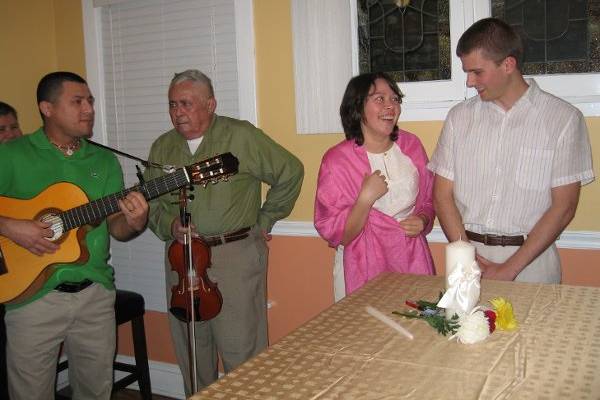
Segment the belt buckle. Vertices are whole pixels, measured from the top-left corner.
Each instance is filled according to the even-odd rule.
[[[485,245],[489,245],[488,234],[486,233],[484,234],[483,235],[483,244]]]

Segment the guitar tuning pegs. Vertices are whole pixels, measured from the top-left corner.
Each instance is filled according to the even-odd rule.
[[[191,193],[188,197],[189,200],[192,201],[194,200],[195,196],[192,194]]]

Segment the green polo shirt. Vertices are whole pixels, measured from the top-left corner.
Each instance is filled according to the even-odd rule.
[[[202,142],[194,154],[191,154],[186,140],[174,130],[169,131],[160,136],[151,147],[149,160],[164,165],[187,166],[221,153],[230,152],[239,159],[239,172],[227,181],[196,187],[193,193],[194,198],[189,205],[192,221],[201,235],[213,235],[233,231],[258,224],[265,232],[270,232],[275,222],[289,215],[299,194],[303,178],[303,166],[297,158],[249,122],[215,115],[209,129],[204,133]],[[180,215],[175,195],[166,194],[150,202],[149,227],[163,240],[173,239],[171,233],[171,222]],[[149,168],[144,172],[147,180],[165,174],[161,169]],[[261,186],[263,182],[270,186],[263,204],[261,196]]]
[[[31,199],[54,183],[67,182],[74,184],[83,190],[91,201],[120,191],[123,187],[123,179],[120,166],[116,158],[112,153],[83,141],[80,148],[69,158],[49,142],[41,127],[35,132],[4,144],[0,145],[0,195],[21,199]],[[114,289],[113,268],[108,264],[109,252],[109,235],[106,219],[89,231],[85,237],[85,243],[89,252],[89,260],[84,264],[58,264],[52,267],[54,272],[39,291],[31,297],[20,303],[7,305],[8,310],[26,304],[43,296],[62,282],[78,282],[87,279],[100,283],[109,289]],[[60,199],[56,199],[56,204],[48,204],[48,208],[54,206],[60,208]]]

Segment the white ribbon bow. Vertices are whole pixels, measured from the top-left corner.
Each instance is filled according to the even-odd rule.
[[[465,314],[470,312],[475,306],[479,300],[480,292],[480,282],[481,270],[475,260],[471,265],[466,267],[461,263],[457,263],[455,268],[448,277],[448,287],[445,293],[436,306],[443,308],[455,310]]]

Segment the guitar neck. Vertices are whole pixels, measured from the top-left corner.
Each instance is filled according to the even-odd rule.
[[[153,179],[149,181],[96,200],[90,202],[86,204],[63,212],[59,215],[63,222],[65,231],[69,230],[104,219],[107,216],[111,215],[120,211],[118,200],[122,199],[129,193],[133,191],[137,191],[143,194],[147,201],[184,186],[190,182],[190,179],[185,168],[179,168],[175,172]]]

